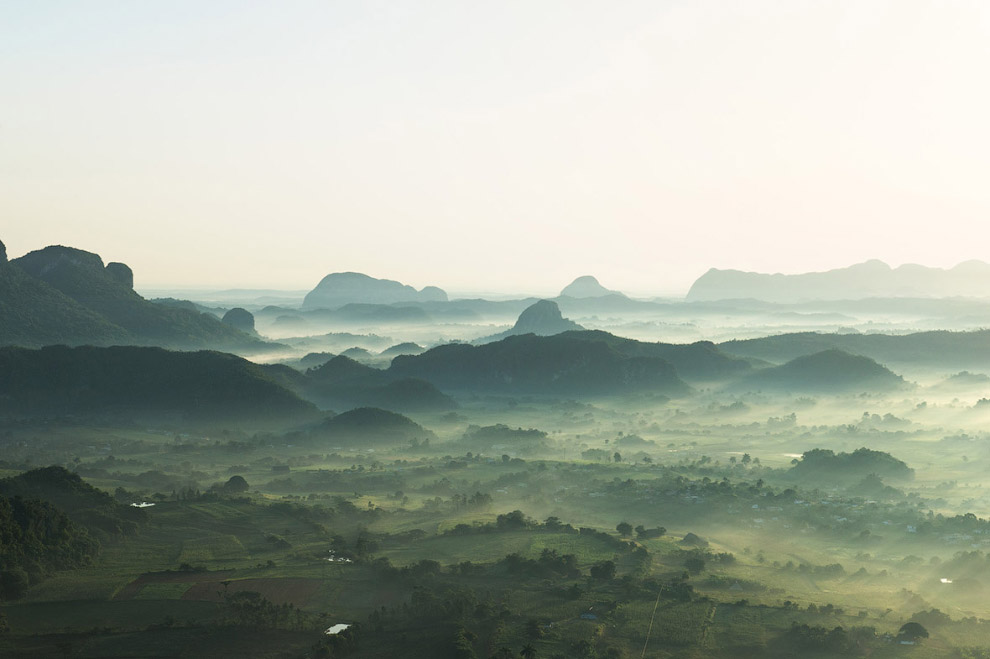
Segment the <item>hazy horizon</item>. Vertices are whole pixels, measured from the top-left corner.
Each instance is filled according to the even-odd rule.
[[[7,84],[0,95],[0,189],[8,222],[0,234],[12,257],[53,243],[74,246],[132,266],[139,288],[212,287],[312,288],[328,272],[357,271],[410,284],[468,291],[556,291],[583,273],[632,295],[678,294],[709,268],[792,273],[828,270],[871,259],[943,267],[985,256],[989,212],[990,92],[977,83],[990,59],[990,6],[974,2],[759,2],[730,6],[718,2],[540,3],[509,2],[484,7],[438,2],[390,6],[296,2],[273,5],[177,2],[165,5],[28,3],[0,8],[0,69]]]

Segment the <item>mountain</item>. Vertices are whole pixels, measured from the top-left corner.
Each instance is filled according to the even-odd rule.
[[[496,335],[478,339],[475,343],[487,343],[500,340],[510,336],[529,334],[535,334],[539,336],[548,336],[574,330],[583,330],[583,327],[572,321],[563,317],[557,304],[549,300],[539,300],[522,311],[513,327]]]
[[[314,406],[279,384],[261,367],[237,356],[215,352],[173,352],[159,348],[139,347],[82,347],[51,346],[36,350],[17,348],[0,348],[0,416],[119,416],[134,418],[172,419],[187,422],[262,423],[267,422],[301,422],[319,414]]]
[[[752,358],[778,363],[824,350],[835,349],[866,356],[886,364],[926,365],[950,368],[970,369],[976,367],[990,367],[990,330],[982,330],[958,332],[940,330],[902,335],[870,334],[829,334],[813,332],[791,333],[754,339],[728,341],[718,345],[723,352],[743,358]]]
[[[894,269],[880,261],[872,260],[845,268],[819,272],[790,275],[711,269],[694,282],[687,295],[687,301],[707,301],[750,298],[775,302],[790,303],[811,300],[839,300],[873,298],[930,297],[968,296],[984,298],[990,296],[990,264],[978,261],[968,261],[949,269],[931,268],[914,264],[906,264]]]
[[[604,341],[590,341],[563,335],[545,337],[525,334],[482,345],[450,344],[439,346],[419,355],[401,355],[394,358],[387,373],[394,377],[414,377],[430,381],[442,388],[471,390],[578,395],[604,395],[634,391],[648,391],[673,395],[686,393],[688,388],[668,361],[657,357],[629,357],[612,348]]]
[[[32,347],[58,342],[74,344],[85,343],[104,345],[112,343],[149,344],[180,348],[216,348],[246,350],[271,348],[266,344],[222,322],[215,316],[176,306],[156,304],[146,300],[133,290],[133,274],[128,266],[118,263],[105,264],[99,255],[70,247],[50,246],[30,253],[0,266],[0,306],[12,309],[11,315],[0,322],[0,342],[7,344],[21,343]]]
[[[561,291],[560,297],[583,298],[591,298],[602,297],[610,295],[622,295],[621,293],[607,289],[599,283],[595,277],[588,275],[579,277]]]
[[[905,386],[903,379],[870,358],[832,349],[797,358],[781,366],[764,369],[751,374],[732,385],[731,389],[762,390],[787,392],[826,393],[875,391],[885,391]]]
[[[437,287],[429,286],[419,291],[410,286],[392,280],[378,279],[360,273],[345,272],[328,274],[311,292],[306,295],[302,307],[307,310],[320,308],[335,309],[350,303],[385,304],[405,302],[447,301],[447,294]]]
[[[59,343],[77,344],[82,343],[93,343],[104,344],[129,341],[130,336],[127,331],[45,283],[30,276],[14,264],[2,262],[0,266],[0,345],[18,345],[31,347]]]

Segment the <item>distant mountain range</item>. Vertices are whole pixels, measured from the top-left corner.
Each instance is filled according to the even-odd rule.
[[[736,299],[754,299],[783,303],[793,303],[814,300],[840,300],[869,298],[928,297],[949,297],[953,296],[990,297],[990,264],[979,261],[968,261],[949,269],[932,268],[908,263],[894,269],[879,260],[872,260],[845,268],[793,275],[775,274],[713,269],[709,270],[694,283],[687,294],[687,301],[710,301]]]
[[[377,279],[361,273],[345,272],[330,274],[323,278],[315,288],[305,296],[302,309],[336,309],[351,303],[372,304],[389,304],[401,302],[424,302],[447,301],[447,292],[434,286],[428,286],[419,291],[412,287],[393,280]]]
[[[990,330],[963,331],[957,332],[940,330],[899,335],[875,334],[835,334],[812,332],[791,333],[759,338],[724,342],[718,346],[724,353],[750,359],[779,363],[826,350],[835,349],[854,354],[863,355],[886,364],[921,365],[963,369],[979,367],[984,368],[990,367]]]
[[[0,259],[0,345],[17,345],[32,347],[62,343],[76,345],[142,344],[181,348],[212,348],[243,351],[266,349],[273,346],[222,322],[217,317],[177,305],[152,303],[133,291],[133,275],[129,267],[121,263],[104,264],[99,255],[70,247],[49,246],[8,262]]]

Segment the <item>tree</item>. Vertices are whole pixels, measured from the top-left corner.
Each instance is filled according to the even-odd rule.
[[[29,585],[29,577],[26,571],[20,568],[16,568],[0,571],[0,600],[14,600],[22,598],[27,592]]]
[[[249,485],[243,477],[239,475],[234,475],[223,486],[224,491],[232,493],[241,493],[249,491]]]
[[[603,580],[613,580],[616,574],[616,566],[614,562],[610,560],[605,560],[594,564],[590,569],[590,574],[592,578]]]
[[[652,529],[648,529],[642,525],[638,525],[635,529],[636,534],[638,539],[644,540],[654,538],[659,538],[666,534],[666,529],[663,527],[657,527]]]
[[[526,637],[531,640],[537,640],[543,637],[544,633],[542,626],[538,620],[532,617],[531,619],[527,620],[524,626]]]
[[[537,656],[537,652],[533,646],[527,643],[520,651],[520,656],[524,659],[533,659]]]
[[[622,521],[616,527],[617,532],[622,536],[626,537],[631,535],[633,531],[633,527],[628,522]]]
[[[691,556],[685,560],[684,564],[686,569],[693,574],[698,574],[705,569],[705,560],[699,556]]]
[[[463,627],[459,627],[452,640],[452,652],[451,656],[457,659],[476,659],[476,655],[473,646],[472,641],[467,632]]]
[[[899,631],[899,637],[911,641],[917,641],[923,638],[929,638],[929,633],[921,624],[912,621],[904,624]]]
[[[621,452],[616,451],[613,456],[613,461],[617,463],[622,461],[622,457],[620,453]]]

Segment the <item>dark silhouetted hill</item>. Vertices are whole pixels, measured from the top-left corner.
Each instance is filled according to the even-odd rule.
[[[219,348],[231,350],[265,349],[272,346],[222,323],[215,316],[180,307],[151,303],[132,290],[133,276],[126,264],[114,263],[105,266],[99,255],[64,246],[51,246],[29,253],[0,268],[17,268],[0,276],[8,285],[0,284],[0,305],[9,306],[20,311],[1,323],[7,327],[2,339],[5,344],[18,343],[17,336],[35,337],[26,345],[33,346],[50,344],[48,337],[68,334],[63,342],[72,344],[85,343],[104,345],[110,343],[150,344],[179,348]],[[57,327],[60,318],[68,321],[69,329]],[[17,272],[26,274],[35,282],[29,285]],[[35,306],[34,313],[24,312],[24,306]],[[79,307],[86,309],[90,314],[79,314]],[[64,298],[71,299],[75,304],[68,304]],[[94,316],[103,321],[94,323]]]
[[[711,342],[705,341],[688,344],[674,344],[643,342],[616,336],[600,330],[585,330],[578,332],[568,332],[563,336],[581,340],[603,342],[618,352],[628,357],[652,357],[664,359],[674,366],[679,376],[689,381],[703,381],[718,380],[737,376],[750,370],[751,366],[745,361],[734,356],[726,354]]]
[[[361,404],[382,407],[403,412],[429,412],[453,410],[459,407],[454,399],[443,393],[432,383],[416,378],[402,378],[382,385],[355,392],[351,401]]]
[[[363,407],[348,411],[326,420],[310,433],[314,439],[331,444],[376,446],[408,442],[414,440],[436,439],[435,434],[403,415],[383,409],[371,407]]]
[[[395,357],[387,373],[397,377],[414,377],[428,380],[443,389],[472,390],[580,395],[596,395],[635,391],[651,391],[674,395],[685,393],[688,388],[670,363],[658,357],[629,357],[612,348],[603,341],[591,341],[560,335],[545,337],[527,334],[479,346],[452,344],[436,347],[420,355],[403,355]]]
[[[29,470],[14,477],[0,479],[0,495],[28,499],[38,499],[52,504],[67,514],[72,521],[85,527],[98,536],[107,535],[132,534],[147,517],[146,511],[121,504],[109,494],[88,484],[78,475],[59,466],[51,466]]]
[[[390,304],[400,302],[413,302],[446,301],[448,297],[444,291],[436,287],[428,286],[420,291],[396,281],[383,279],[377,279],[361,273],[346,272],[329,274],[304,298],[303,309],[335,309],[351,303],[374,304]]]
[[[91,343],[106,344],[116,342],[127,342],[130,337],[128,332],[45,283],[32,277],[12,263],[0,263],[0,345],[17,345],[32,347],[57,343]]]
[[[731,388],[740,389],[819,393],[830,393],[874,391],[885,391],[906,386],[903,379],[870,358],[832,349],[797,358],[781,366],[763,369],[741,379]]]
[[[297,390],[301,395],[323,407],[330,408],[352,406],[380,407],[405,412],[456,410],[458,406],[454,400],[437,389],[432,383],[416,378],[396,377],[389,373],[360,363],[340,354],[320,366],[307,371],[304,386]]]
[[[404,342],[390,347],[380,353],[381,356],[386,357],[393,357],[398,355],[407,354],[413,355],[420,354],[425,351],[425,348],[413,342]]]
[[[312,352],[307,354],[298,361],[298,367],[304,370],[321,366],[337,355],[327,352]]]
[[[385,378],[383,371],[363,364],[346,355],[338,355],[328,360],[322,364],[307,371],[307,376],[315,382],[337,385],[351,385],[378,384]]]
[[[137,347],[80,347],[50,346],[37,350],[0,347],[0,416],[74,416],[174,417],[181,421],[247,423],[305,421],[317,414],[316,408],[273,380],[263,368],[237,356],[216,352],[173,352],[159,348]]]
[[[242,308],[236,307],[226,311],[221,322],[249,335],[255,334],[255,320],[253,314]]]

